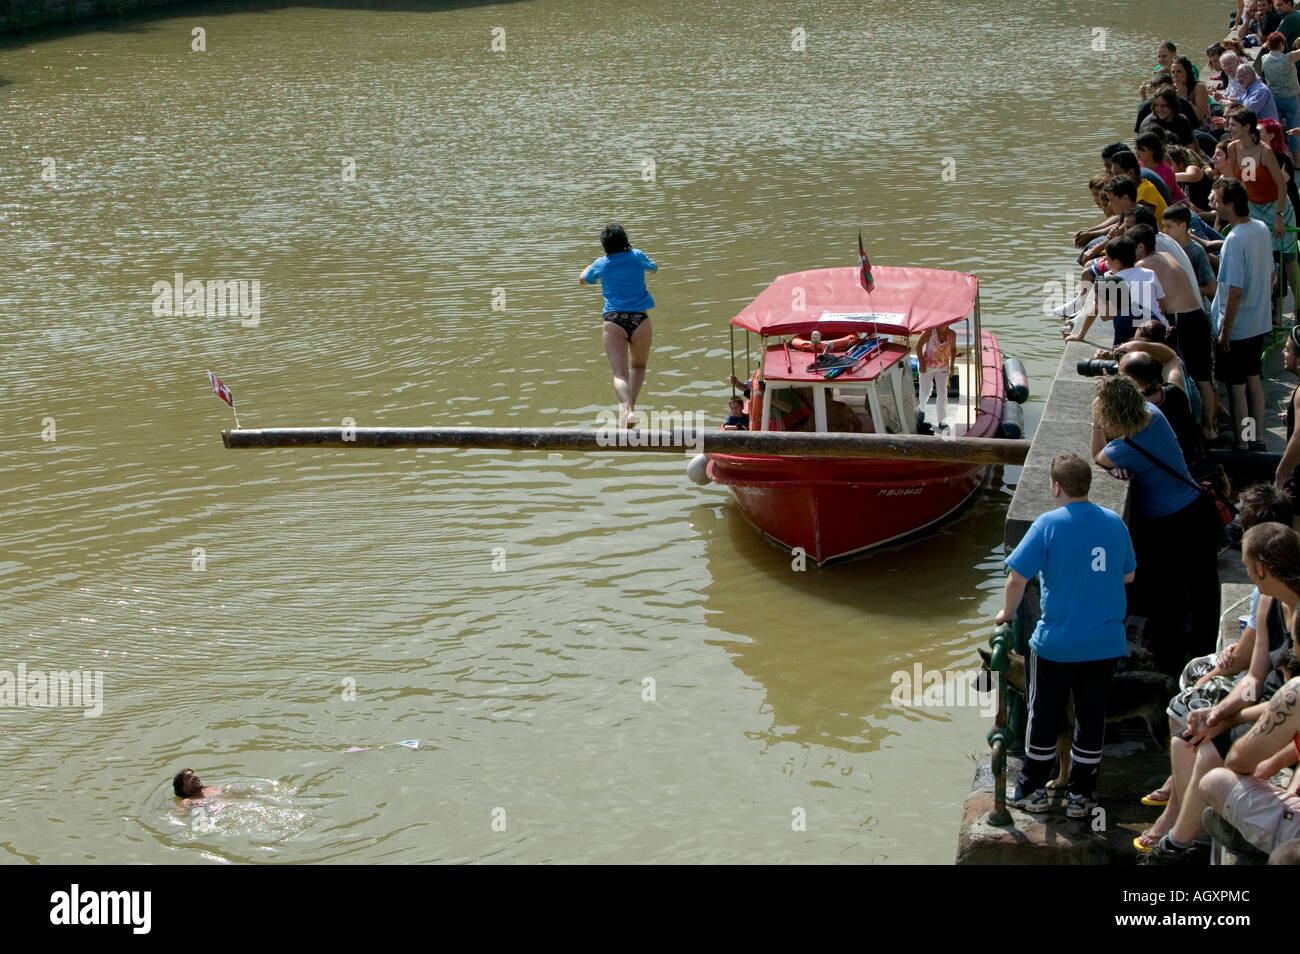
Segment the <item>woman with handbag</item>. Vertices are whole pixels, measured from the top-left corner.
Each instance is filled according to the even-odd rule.
[[[1217,557],[1220,522],[1213,496],[1190,476],[1174,432],[1158,409],[1144,399],[1134,382],[1122,374],[1100,378],[1092,404],[1093,428],[1090,448],[1096,461],[1118,478],[1131,480],[1133,496],[1129,525],[1137,558],[1137,576],[1130,594],[1129,613],[1147,618],[1148,642],[1159,669],[1176,675],[1190,658],[1213,650],[1218,634],[1220,597]]]

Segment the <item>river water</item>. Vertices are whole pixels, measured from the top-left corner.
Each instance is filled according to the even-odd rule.
[[[0,586],[5,594],[0,669],[102,671],[104,710],[0,707],[0,859],[49,863],[247,861],[951,862],[962,805],[990,720],[971,708],[903,708],[890,703],[893,672],[973,666],[1001,597],[1001,524],[1017,470],[999,470],[969,517],[922,542],[827,571],[798,572],[745,523],[723,489],[689,485],[683,456],[333,450],[225,451],[218,436],[232,415],[208,390],[208,368],[230,385],[244,426],[335,424],[592,426],[615,402],[600,341],[599,292],[576,282],[612,218],[656,261],[653,357],[642,407],[726,415],[729,319],[779,272],[853,262],[859,227],[873,261],[979,272],[985,324],[1031,371],[1031,427],[1060,352],[1053,324],[1042,316],[1043,285],[1065,274],[1067,234],[1093,218],[1085,186],[1102,144],[1130,133],[1136,86],[1153,57],[1162,8],[1194,50],[1221,34],[1228,5],[1218,0],[1068,3],[750,2],[739,12],[686,0],[644,4],[411,4],[389,11],[260,6],[229,13],[205,6],[0,48],[3,283],[0,287]],[[155,314],[156,283],[188,279],[260,282],[258,317]],[[168,782],[184,766],[211,783],[255,778],[268,794],[256,805],[228,805],[222,825],[178,823]],[[345,753],[413,738],[420,746]]]

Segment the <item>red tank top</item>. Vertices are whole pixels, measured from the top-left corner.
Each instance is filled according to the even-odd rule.
[[[1234,174],[1243,184],[1247,192],[1249,202],[1256,205],[1265,205],[1275,201],[1278,197],[1278,190],[1276,182],[1264,165],[1262,161],[1264,147],[1260,146],[1259,160],[1253,170],[1253,176],[1249,179],[1245,179],[1243,166],[1238,162],[1234,162]]]

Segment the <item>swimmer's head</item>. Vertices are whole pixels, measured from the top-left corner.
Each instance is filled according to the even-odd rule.
[[[606,254],[610,255],[631,250],[631,246],[627,236],[622,226],[612,222],[602,230],[600,237],[601,244]]]
[[[198,776],[191,769],[187,768],[177,773],[173,781],[173,788],[176,796],[182,798],[196,797],[202,793],[203,785]]]

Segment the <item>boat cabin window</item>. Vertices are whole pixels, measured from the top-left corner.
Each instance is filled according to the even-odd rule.
[[[913,383],[905,377],[910,369],[905,361],[897,361],[887,368],[874,380],[797,386],[779,381],[767,382],[768,399],[765,403],[764,430],[785,431],[900,434],[916,432],[916,395]]]

